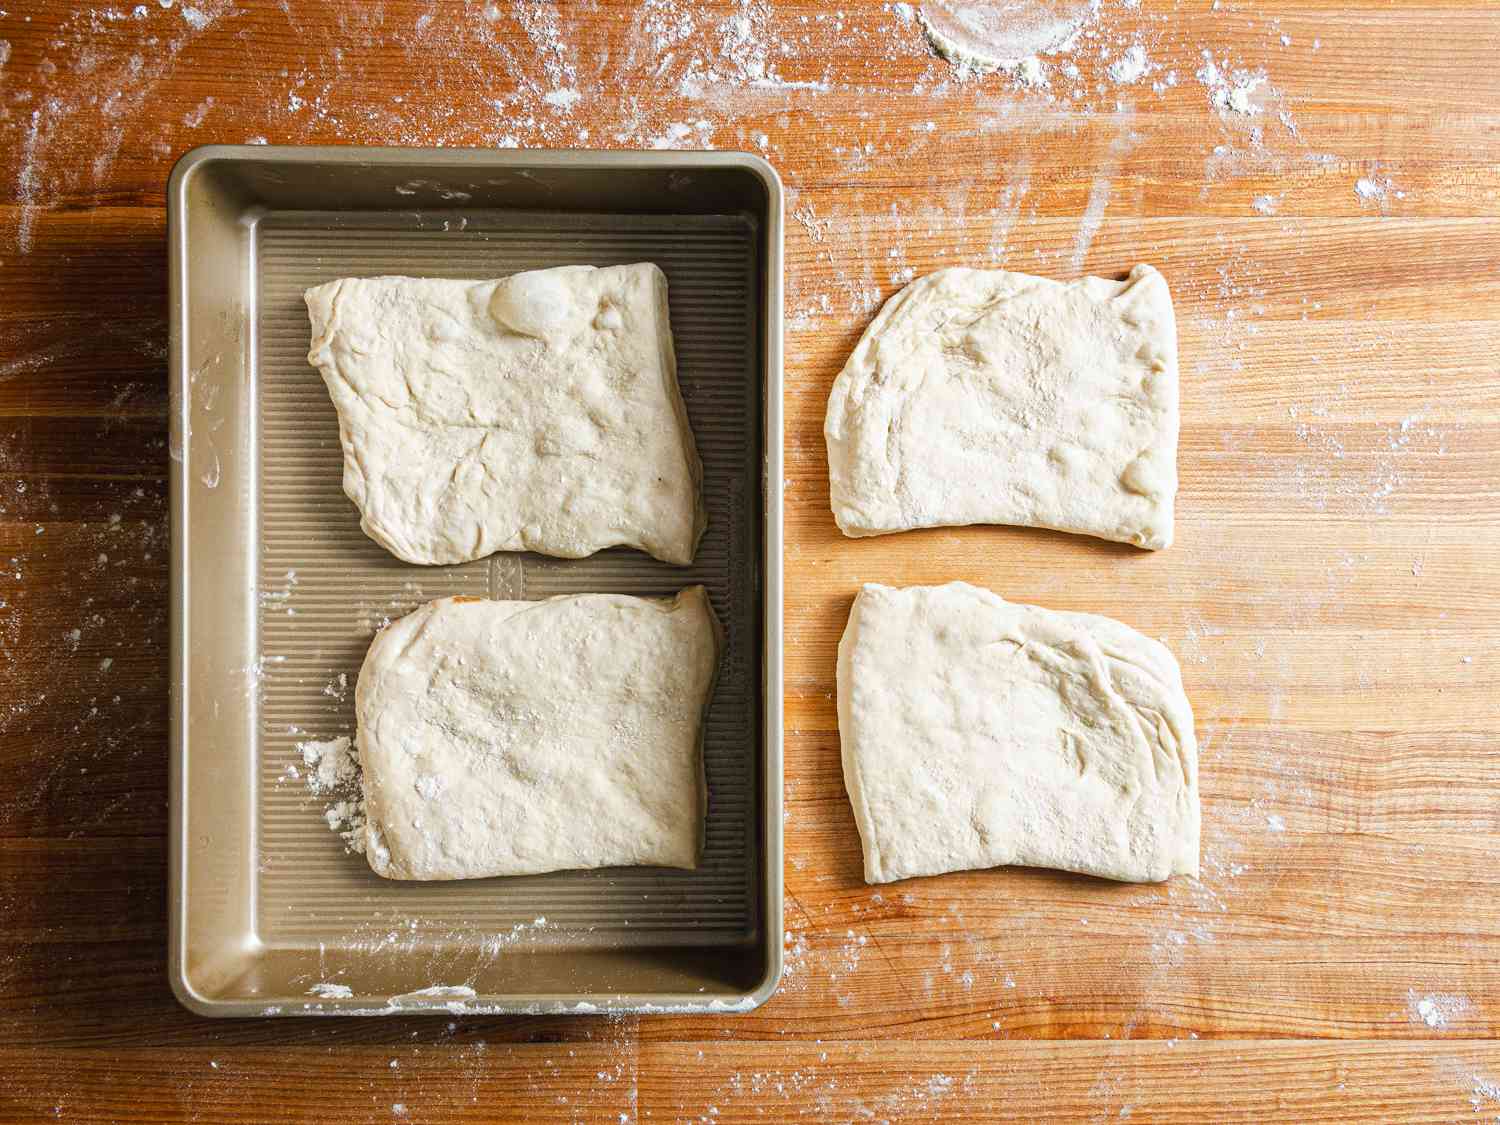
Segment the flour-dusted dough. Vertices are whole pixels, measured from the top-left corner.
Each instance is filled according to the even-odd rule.
[[[920,278],[891,298],[865,333],[833,386],[825,422],[833,512],[846,535],[865,536],[925,527],[992,523],[1044,527],[1160,549],[1172,542],[1179,414],[1175,319],[1166,282],[1151,266],[1137,265],[1124,283],[1091,277],[1067,284],[1013,272],[950,268]]]
[[[1199,822],[1196,740],[1177,662],[1163,645],[1110,618],[1009,603],[989,591],[957,582],[938,587],[893,588],[869,583],[856,598],[838,653],[838,710],[844,774],[864,847],[866,881],[875,882],[1006,864],[1059,868],[1124,881],[1155,881],[1198,872]]]
[[[356,695],[357,735],[367,812],[366,855],[374,872],[392,879],[457,879],[624,865],[695,868],[702,848],[706,799],[701,752],[704,718],[718,663],[720,630],[702,586],[692,586],[670,601],[604,594],[569,596],[534,602],[450,598],[432,602],[387,627],[372,643],[359,676]]]
[[[570,266],[516,274],[502,280],[478,282],[390,277],[339,280],[306,291],[313,338],[309,360],[322,374],[340,418],[345,492],[360,510],[365,533],[405,561],[423,564],[456,564],[500,551],[530,551],[577,558],[614,545],[636,546],[669,563],[690,564],[706,521],[700,493],[701,467],[678,388],[664,274],[653,264],[606,267]]]

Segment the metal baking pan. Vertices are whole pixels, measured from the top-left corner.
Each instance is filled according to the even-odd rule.
[[[220,146],[193,149],[178,162],[168,185],[171,327],[172,665],[170,811],[170,984],[193,1011],[218,1016],[416,1012],[743,1011],[766,1000],[780,978],[782,914],[782,189],[770,165],[747,154]],[[529,599],[582,591],[664,594],[703,582],[727,635],[704,746],[710,798],[704,863],[694,872],[633,868],[447,883],[403,883],[379,879],[325,824],[321,804],[287,776],[300,740],[353,734],[353,685],[367,644],[380,624],[436,597],[457,594]],[[366,538],[342,489],[337,416],[312,366],[303,289],[340,276],[396,274],[481,279],[552,265],[655,262],[667,273],[681,384],[704,466],[709,528],[692,567],[672,567],[625,549],[578,561],[509,554],[450,568],[406,565]]]

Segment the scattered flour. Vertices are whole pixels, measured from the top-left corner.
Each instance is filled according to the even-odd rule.
[[[688,124],[679,122],[668,125],[662,133],[649,141],[649,147],[656,149],[676,149],[686,147],[691,140],[694,134],[693,128]]]
[[[21,164],[17,177],[16,192],[20,208],[17,235],[17,248],[23,255],[29,253],[32,247],[32,235],[36,212],[40,204],[40,167],[39,151],[44,136],[42,110],[32,110],[25,130],[21,153]],[[45,103],[53,115],[57,115],[59,105],[54,98]]]
[[[1413,1022],[1419,1022],[1432,1029],[1439,1030],[1447,1028],[1453,1020],[1459,1018],[1468,1012],[1471,1006],[1466,997],[1450,994],[1440,994],[1418,995],[1414,990],[1408,993],[1408,1002],[1409,1015]]]
[[[366,821],[363,802],[355,800],[341,800],[326,808],[324,816],[330,830],[339,834],[352,851],[363,854],[364,844]]]
[[[1107,72],[1112,81],[1121,84],[1130,84],[1139,80],[1151,71],[1153,67],[1143,46],[1135,43],[1124,54],[1109,65]]]
[[[1112,180],[1118,173],[1124,158],[1138,144],[1138,136],[1129,128],[1128,118],[1107,150],[1105,159],[1094,179],[1075,239],[1070,264],[1075,273],[1082,270],[1090,247],[1102,224],[1112,191]]]
[[[1354,192],[1361,202],[1383,206],[1392,198],[1399,200],[1406,198],[1406,192],[1398,189],[1389,177],[1367,176],[1356,179]]]
[[[1264,73],[1239,69],[1229,72],[1226,64],[1217,63],[1210,52],[1205,50],[1202,55],[1204,62],[1196,73],[1196,78],[1208,91],[1211,103],[1219,111],[1253,117],[1262,113],[1265,99],[1270,93]]]
[[[546,916],[539,916],[530,923],[516,923],[507,931],[492,933],[484,939],[482,949],[488,955],[495,955],[516,944],[529,934],[547,929],[548,923]]]
[[[476,989],[467,985],[434,985],[407,993],[391,996],[388,1002],[394,1008],[429,1007],[425,1002],[431,1000],[441,1000],[445,1009],[454,1014],[462,1014],[477,997]]]
[[[1473,1076],[1470,1104],[1476,1114],[1485,1109],[1485,1101],[1500,1104],[1500,1083],[1477,1074]]]
[[[570,112],[580,100],[582,96],[576,88],[557,88],[544,95],[542,100],[548,104],[565,112]]]
[[[194,30],[201,31],[210,26],[214,21],[215,17],[211,14],[191,6],[184,6],[181,10],[181,15],[184,21]]]
[[[214,105],[216,100],[212,95],[203,99],[195,108],[183,116],[183,124],[190,128],[196,128],[201,125]]]
[[[307,990],[307,994],[316,996],[326,1000],[352,998],[352,990],[348,985],[330,982],[320,982],[315,984]]]

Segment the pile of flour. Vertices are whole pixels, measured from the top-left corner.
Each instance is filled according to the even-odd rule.
[[[1102,0],[924,0],[922,4],[898,3],[892,8],[899,21],[920,26],[930,48],[953,66],[960,82],[976,75],[1004,73],[1022,87],[1050,92],[1055,77],[1072,84],[1070,98],[1082,97],[1086,88],[1076,61],[1085,51],[1099,56],[1103,76],[1116,87],[1129,87],[1156,73],[1150,88],[1159,95],[1179,84],[1177,71],[1160,67],[1150,57],[1138,29],[1132,43],[1105,26]],[[1195,77],[1206,90],[1210,104],[1222,115],[1252,117],[1262,114],[1268,101],[1277,97],[1263,70],[1234,67],[1205,50]],[[1139,8],[1140,0],[1123,0],[1125,9]]]
[[[1042,57],[1066,52],[1075,45],[1083,28],[1097,17],[1101,0],[1040,0],[1022,5],[961,3],[950,0],[928,0],[915,13],[935,51],[958,68],[960,75],[1003,71],[1031,88],[1048,84]]]
[[[309,794],[324,799],[324,818],[330,830],[338,834],[351,852],[363,854],[365,849],[366,812],[361,775],[357,756],[349,736],[339,736],[326,741],[308,740],[296,744],[304,767],[300,770],[294,765],[288,767],[286,777],[303,780]]]

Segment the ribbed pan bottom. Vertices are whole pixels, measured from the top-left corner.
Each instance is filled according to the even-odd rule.
[[[760,653],[755,581],[758,545],[755,229],[738,216],[641,216],[455,212],[447,214],[272,213],[257,223],[259,394],[260,690],[257,918],[260,937],[271,946],[369,950],[396,942],[451,948],[639,947],[740,942],[755,930],[755,770]],[[669,593],[694,582],[706,586],[725,630],[725,652],[708,724],[705,752],[710,798],[705,858],[697,872],[622,869],[446,883],[397,883],[378,878],[324,823],[324,805],[286,771],[302,765],[297,742],[353,734],[353,684],[377,626],[433,598],[458,594],[530,599],[577,592]],[[401,275],[479,279],[563,264],[609,265],[653,260],[668,276],[679,376],[704,469],[709,526],[693,567],[670,567],[632,550],[613,550],[576,562],[510,554],[452,568],[403,564],[364,536],[341,486],[342,464],[336,416],[317,371],[306,363],[310,329],[301,293],[308,287],[343,276]]]

